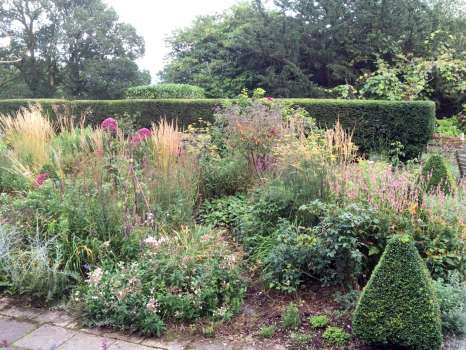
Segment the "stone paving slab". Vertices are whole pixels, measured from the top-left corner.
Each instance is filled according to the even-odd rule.
[[[43,313],[38,315],[34,320],[40,323],[48,323],[62,327],[65,327],[71,324],[71,323],[76,320],[68,314],[62,311],[47,311]]]
[[[145,346],[144,345],[136,344],[120,340],[118,340],[110,346],[108,350],[154,350],[154,348]]]
[[[116,341],[110,340],[105,338],[83,333],[78,333],[58,347],[58,350],[70,350],[83,349],[90,350],[94,349],[96,350],[105,349],[110,346]]]
[[[76,334],[76,332],[61,327],[49,325],[42,325],[42,326],[13,344],[14,346],[26,348],[36,350],[47,350],[56,349]]]
[[[35,325],[28,322],[23,322],[6,318],[0,318],[0,348],[7,346],[10,344],[23,337],[34,330],[36,327]]]

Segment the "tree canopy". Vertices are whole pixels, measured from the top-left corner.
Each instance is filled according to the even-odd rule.
[[[161,78],[169,82],[186,83],[202,86],[210,97],[236,96],[244,86],[250,89],[262,87],[275,97],[318,97],[325,93],[324,88],[330,88],[343,84],[354,84],[361,76],[377,71],[380,59],[390,65],[396,63],[399,56],[428,57],[442,41],[434,42],[429,39],[433,33],[439,32],[455,37],[450,48],[453,56],[458,57],[465,51],[466,13],[464,0],[322,0],[315,1],[303,0],[275,0],[273,6],[265,6],[263,1],[256,0],[240,3],[222,14],[199,17],[187,28],[175,32],[168,40],[171,50],[169,63],[161,73]]]
[[[100,0],[3,0],[0,5],[0,38],[10,38],[11,42],[9,46],[0,50],[0,61],[6,61],[0,67],[0,97],[43,97],[62,96],[76,98],[120,98],[128,86],[147,83],[151,80],[148,72],[140,72],[134,60],[144,55],[144,41],[131,25],[121,23],[115,11],[107,6]]]

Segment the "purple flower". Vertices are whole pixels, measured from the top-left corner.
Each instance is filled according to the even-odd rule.
[[[42,173],[38,175],[37,176],[34,181],[34,185],[37,187],[39,187],[47,180],[49,176],[48,173]]]
[[[272,101],[274,99],[270,96],[268,96],[265,98],[269,101]]]
[[[149,129],[145,128],[141,128],[132,136],[130,141],[132,145],[137,145],[139,144],[146,139],[151,136],[151,132]]]
[[[107,117],[101,124],[101,128],[107,131],[112,132],[116,132],[118,128],[118,121],[111,117]]]

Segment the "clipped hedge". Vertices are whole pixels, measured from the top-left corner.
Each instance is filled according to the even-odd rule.
[[[418,350],[436,350],[441,348],[442,341],[440,309],[430,275],[425,264],[422,260],[410,236],[394,236],[389,242],[378,264],[375,268],[367,285],[362,293],[353,316],[353,334],[363,342],[375,345],[401,346]]]
[[[399,141],[406,146],[405,151],[407,158],[416,157],[424,148],[432,136],[435,123],[435,103],[428,101],[405,102],[393,101],[354,100],[310,99],[279,99],[285,103],[294,106],[300,106],[308,111],[311,116],[315,118],[320,126],[332,127],[339,118],[343,126],[354,131],[354,140],[363,152],[375,150],[379,151],[388,148],[391,142]],[[197,121],[201,118],[205,120],[213,120],[214,110],[220,106],[224,100],[218,99],[195,99],[189,100],[177,99],[141,100],[135,99],[104,101],[94,101],[78,100],[74,101],[60,100],[36,100],[21,99],[17,100],[0,100],[0,114],[10,113],[30,104],[39,103],[53,117],[57,106],[67,110],[74,115],[89,112],[88,119],[91,123],[99,123],[109,115],[118,116],[127,115],[137,127],[146,127],[162,117],[178,120],[179,124],[184,126]]]
[[[197,86],[186,84],[162,83],[164,84],[151,85],[137,86],[128,88],[126,92],[126,97],[130,99],[169,99],[173,98],[178,99],[196,99],[205,98],[205,92],[203,88]]]

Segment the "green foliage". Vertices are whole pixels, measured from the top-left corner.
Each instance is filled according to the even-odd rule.
[[[290,303],[286,308],[283,314],[281,319],[283,327],[289,329],[296,329],[300,326],[301,322],[299,311],[299,310],[296,304],[292,303]]]
[[[8,47],[0,49],[0,60],[15,60],[13,72],[5,76],[1,73],[0,86],[17,82],[14,97],[42,97],[65,96],[76,98],[122,98],[127,86],[146,84],[150,82],[150,74],[139,70],[135,60],[144,54],[144,41],[131,25],[120,22],[117,13],[101,0],[69,1],[44,0],[37,2],[5,0],[0,3],[0,37],[11,37],[11,43]]]
[[[456,187],[456,183],[451,171],[447,162],[442,155],[438,154],[432,154],[427,160],[424,165],[422,169],[421,176],[421,181],[424,187],[426,192],[430,192],[440,190],[445,193],[448,194],[454,191]]]
[[[309,317],[308,321],[312,328],[318,329],[320,328],[324,328],[329,324],[329,320],[328,316],[324,315],[317,315]]]
[[[440,349],[442,342],[440,310],[430,276],[425,265],[416,249],[412,240],[409,236],[395,236],[389,242],[382,256],[361,296],[353,317],[353,332],[356,337],[365,342],[372,344],[382,344],[396,346],[407,346],[414,349]]]
[[[265,325],[261,327],[259,331],[259,335],[264,338],[272,338],[274,335],[276,331],[276,326],[272,325]]]
[[[431,137],[434,129],[435,119],[435,105],[430,102],[421,102],[338,100],[286,99],[282,101],[285,105],[301,107],[322,127],[333,127],[338,118],[344,127],[354,132],[353,139],[362,152],[377,151],[388,149],[391,142],[400,141],[405,147],[406,158],[414,158],[421,153]],[[20,108],[31,104],[38,103],[46,110],[49,115],[54,116],[53,105],[70,111],[71,115],[78,116],[82,114],[88,114],[87,121],[93,124],[98,124],[109,115],[118,116],[129,115],[131,121],[135,128],[150,126],[151,122],[157,122],[163,115],[169,119],[176,119],[181,127],[197,122],[199,118],[213,122],[214,108],[222,105],[225,100],[204,100],[200,99],[191,101],[169,100],[154,100],[80,101],[52,100],[6,100],[0,101],[0,114],[12,113]]]
[[[452,334],[461,335],[466,333],[466,321],[463,314],[466,312],[466,285],[459,274],[456,275],[452,274],[448,281],[438,280],[434,281],[434,286],[437,296],[439,302],[442,320],[442,330],[444,335]]]
[[[458,137],[465,133],[464,132],[459,124],[458,120],[455,116],[450,118],[442,119],[437,119],[436,124],[435,133],[446,136],[454,137]]]
[[[126,92],[126,98],[133,99],[200,99],[205,98],[205,94],[203,89],[199,87],[191,85],[185,84],[177,84],[165,83],[163,84],[154,85],[136,86],[130,87]]]
[[[296,346],[305,346],[311,343],[313,337],[312,334],[303,333],[299,332],[292,332],[290,336],[290,339],[292,343]]]
[[[0,270],[7,285],[11,291],[20,295],[26,295],[48,301],[64,297],[73,285],[74,282],[79,279],[79,275],[62,271],[61,266],[60,252],[54,248],[56,239],[46,240],[43,235],[37,234],[33,237],[26,239],[14,229],[1,225],[0,228]]]
[[[163,80],[169,82],[189,83],[204,87],[209,97],[232,97],[238,94],[244,86],[251,90],[257,87],[263,88],[275,97],[321,97],[327,93],[320,87],[329,88],[343,84],[353,84],[358,77],[376,70],[374,63],[380,56],[392,63],[400,55],[419,57],[427,57],[449,36],[457,37],[448,44],[456,56],[465,50],[462,36],[466,27],[464,16],[464,5],[462,1],[390,0],[390,7],[384,2],[369,2],[365,0],[354,0],[349,4],[342,0],[321,0],[310,6],[308,0],[273,1],[275,6],[267,6],[266,2],[258,0],[237,5],[219,15],[198,17],[189,27],[176,31],[168,39],[172,59],[161,74]],[[377,78],[372,79],[371,87],[385,93],[387,87],[377,88],[379,84],[383,85],[388,80],[377,73]],[[412,68],[406,85],[410,91],[413,86],[412,81],[423,77]],[[404,92],[405,88],[399,86],[398,78],[390,73],[390,80],[397,89]],[[435,44],[425,45],[438,30],[444,35],[434,35]],[[449,69],[455,72],[453,64]]]
[[[324,332],[321,337],[328,343],[340,346],[342,346],[346,345],[351,338],[351,335],[344,330],[342,328],[333,326],[329,326]]]
[[[363,276],[368,274],[374,264],[374,259],[379,251],[383,248],[388,231],[388,223],[380,218],[374,210],[354,205],[343,208],[337,208],[331,204],[327,205],[316,201],[300,208],[298,218],[311,219],[310,226],[298,225],[283,221],[278,225],[272,236],[274,241],[263,255],[263,279],[272,287],[287,291],[294,291],[303,283],[310,280],[318,280],[325,285],[343,283],[347,286],[358,285],[358,280]]]
[[[206,316],[214,320],[228,320],[239,311],[245,289],[240,276],[239,258],[221,237],[219,231],[213,231],[206,227],[183,228],[183,229],[158,238],[148,237],[145,241],[145,251],[139,259],[125,264],[110,261],[90,273],[88,283],[73,297],[76,304],[80,306],[87,325],[110,326],[119,329],[138,331],[147,335],[161,335],[166,321],[192,321]]]

